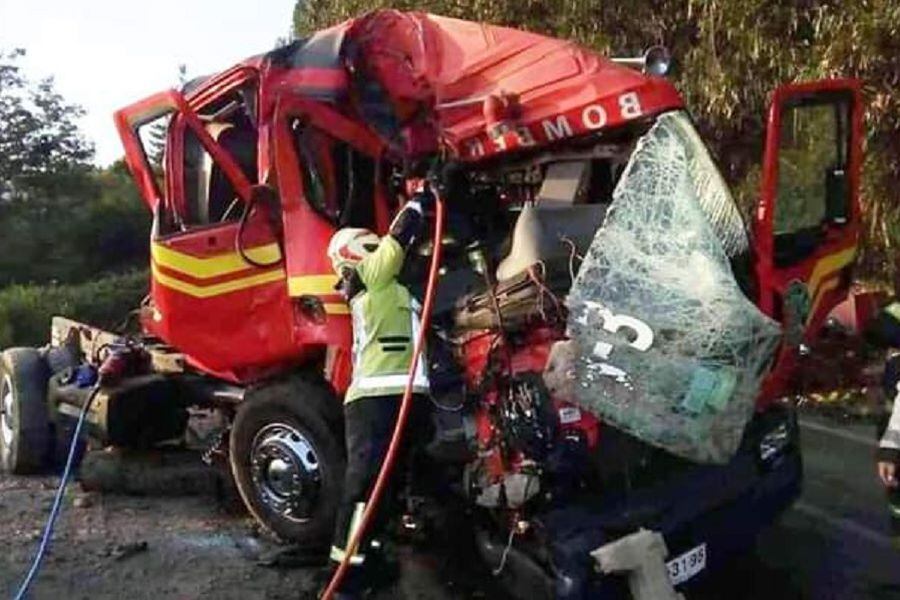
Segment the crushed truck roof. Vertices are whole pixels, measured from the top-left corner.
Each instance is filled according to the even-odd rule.
[[[237,69],[250,67],[259,70],[264,97],[260,98],[262,111],[271,110],[281,92],[297,93],[359,113],[395,153],[407,156],[425,155],[441,147],[462,160],[476,160],[600,130],[683,106],[679,93],[669,81],[628,68],[572,42],[523,31],[418,12],[381,10],[350,20],[270,52],[250,58],[233,69],[209,79],[188,92],[191,99],[203,96],[205,91]]]

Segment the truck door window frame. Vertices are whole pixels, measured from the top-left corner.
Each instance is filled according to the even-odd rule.
[[[188,223],[183,219],[189,212],[186,201],[185,168],[185,137],[190,134],[195,138],[211,163],[210,178],[214,168],[218,168],[221,175],[234,191],[235,201],[248,202],[252,183],[259,175],[260,146],[261,140],[258,115],[259,97],[259,84],[256,72],[251,69],[241,69],[236,72],[227,74],[222,84],[211,89],[204,89],[204,95],[183,100],[188,110],[178,110],[167,135],[167,145],[173,150],[166,155],[166,198],[161,207],[170,218],[161,218],[159,223],[173,227],[160,232],[162,237],[168,237],[191,231],[216,228],[236,223],[237,218],[205,223]],[[253,85],[252,94],[248,94],[246,102],[252,124],[256,131],[256,161],[254,177],[249,179],[235,157],[211,136],[206,127],[207,121],[198,113],[215,101],[219,100]],[[226,212],[236,210],[229,207]]]
[[[791,98],[780,107],[778,163],[772,222],[772,234],[774,238],[774,262],[776,266],[788,266],[804,259],[815,252],[816,248],[824,242],[829,228],[844,226],[845,222],[829,219],[829,181],[834,180],[833,173],[838,173],[846,184],[853,135],[850,125],[854,99],[850,92],[835,92],[801,95]],[[787,144],[794,142],[814,141],[815,132],[805,140],[792,135],[786,140],[788,133],[796,134],[797,130],[788,129],[790,119],[795,123],[801,118],[815,118],[827,115],[830,136],[833,132],[834,140],[820,138],[821,149],[833,145],[826,164],[801,164],[804,159],[816,160],[814,153],[818,148],[799,148],[800,153],[792,154],[797,150]],[[843,185],[843,202],[845,214],[850,212],[850,188]],[[820,115],[801,116],[801,110],[821,110]],[[795,218],[787,220],[792,227],[785,227],[780,218],[785,215]],[[824,131],[806,122],[807,131]]]
[[[301,118],[292,118],[290,127],[307,202],[316,213],[336,227],[361,227],[373,230],[377,228],[376,206],[377,202],[377,157],[366,154],[348,142],[332,135],[327,131]]]
[[[373,132],[342,115],[331,107],[308,99],[284,96],[277,101],[276,145],[283,146],[283,150],[277,150],[279,179],[283,183],[287,183],[287,188],[283,191],[282,202],[288,208],[300,200],[319,218],[326,222],[333,229],[346,225],[342,219],[324,213],[309,197],[311,184],[305,165],[307,158],[297,142],[297,130],[302,127],[313,127],[349,148],[355,153],[373,161],[373,186],[384,185],[379,173],[379,163],[382,159],[384,144]],[[373,215],[374,229],[378,232],[386,231],[388,220],[388,211],[378,190],[373,189]]]

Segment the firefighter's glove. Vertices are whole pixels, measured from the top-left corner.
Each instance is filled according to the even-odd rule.
[[[433,188],[427,183],[422,189],[418,190],[407,204],[417,203],[423,213],[427,213],[433,209],[435,202],[435,198]]]
[[[424,219],[425,206],[423,206],[423,202],[428,202],[426,196],[430,197],[431,193],[427,190],[416,194],[403,207],[396,216],[390,226],[389,233],[401,246],[405,250],[410,246],[421,230]]]

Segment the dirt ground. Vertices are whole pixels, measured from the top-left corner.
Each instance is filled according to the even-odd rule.
[[[186,599],[248,599],[315,598],[327,574],[326,569],[271,564],[284,548],[259,530],[251,518],[221,491],[221,479],[201,463],[198,454],[185,452],[127,459],[125,469],[118,461],[91,463],[86,480],[101,472],[101,480],[118,488],[118,492],[85,492],[80,482],[70,484],[50,549],[29,598],[37,599],[98,600],[127,598],[131,600],[167,598]],[[0,592],[7,599],[14,595],[34,556],[54,495],[58,477],[0,477]],[[394,585],[378,594],[377,598],[434,599],[485,598],[485,594],[470,582],[456,587],[443,558],[428,556],[409,547],[398,548],[402,572]],[[103,454],[92,453],[86,461],[94,460]]]
[[[211,496],[167,497],[140,497],[111,494],[83,494],[75,484],[68,493],[50,550],[32,593],[31,598],[107,599],[120,598],[285,598],[314,597],[317,585],[312,570],[281,570],[259,566],[256,562],[274,549],[273,544],[257,533],[250,519],[229,514]],[[13,595],[34,554],[53,497],[56,478],[3,477],[0,482],[0,582],[6,598]]]

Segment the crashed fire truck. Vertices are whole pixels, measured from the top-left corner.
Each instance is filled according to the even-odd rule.
[[[18,474],[47,467],[59,440],[88,401],[98,370],[101,384],[86,415],[89,434],[107,446],[146,447],[184,435],[189,412],[197,407],[218,411],[226,424],[212,452],[226,455],[236,486],[251,514],[278,537],[315,549],[330,537],[344,466],[340,401],[351,376],[351,320],[324,250],[338,227],[365,227],[382,234],[414,185],[427,180],[447,210],[442,236],[424,235],[408,258],[401,278],[415,295],[435,294],[427,329],[434,435],[423,454],[437,485],[422,495],[463,502],[483,559],[517,597],[595,597],[622,587],[622,576],[597,571],[590,552],[643,528],[663,535],[674,585],[724,564],[796,498],[803,478],[795,418],[782,399],[794,392],[792,376],[805,346],[848,290],[858,241],[862,103],[856,80],[831,80],[785,85],[775,90],[768,116],[759,200],[748,227],[673,84],[659,74],[660,52],[641,65],[605,58],[575,44],[521,31],[418,13],[379,10],[125,108],[114,115],[131,172],[153,218],[151,292],[140,309],[141,334],[125,336],[56,317],[48,347],[8,350],[2,354],[2,467]],[[141,135],[160,118],[169,123],[163,172],[151,168]],[[435,254],[441,255],[438,285],[426,291],[426,273]]]

